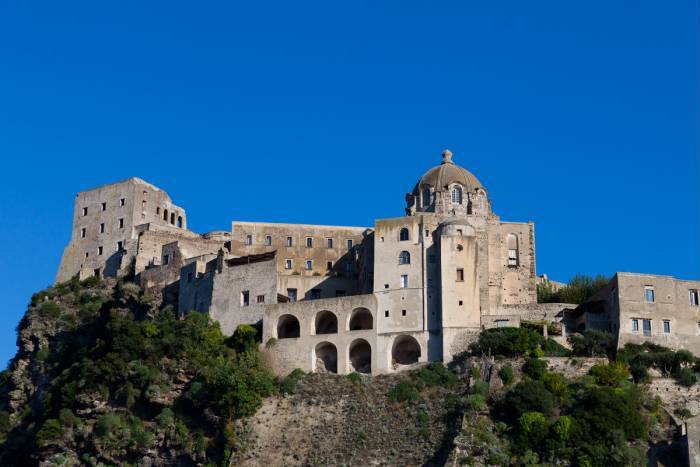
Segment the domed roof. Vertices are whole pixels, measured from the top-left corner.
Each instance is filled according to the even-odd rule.
[[[479,181],[473,174],[462,167],[455,164],[452,160],[452,154],[449,150],[445,150],[442,154],[443,159],[441,164],[427,171],[423,176],[415,187],[414,192],[427,185],[432,186],[437,191],[445,190],[451,183],[458,183],[462,185],[467,192],[475,192],[477,188],[483,189],[482,185]]]

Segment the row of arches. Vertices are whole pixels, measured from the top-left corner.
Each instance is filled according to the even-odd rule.
[[[372,347],[366,339],[355,339],[349,345],[347,350],[348,372],[369,373],[372,369]],[[420,345],[414,337],[407,335],[400,335],[394,340],[391,351],[392,366],[413,364],[419,361],[421,354]],[[337,347],[331,342],[324,341],[315,346],[312,357],[313,361],[312,370],[318,372],[338,373],[338,354]]]
[[[312,333],[317,335],[322,334],[338,334],[338,319],[335,313],[328,310],[322,310],[316,314],[313,324],[313,328]],[[277,325],[277,339],[296,338],[300,337],[300,326],[299,321],[294,315],[286,314],[279,317]],[[373,317],[370,311],[365,308],[357,308],[351,313],[346,330],[348,331],[369,330],[373,329]]]

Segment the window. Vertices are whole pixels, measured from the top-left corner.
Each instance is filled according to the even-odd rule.
[[[407,288],[408,286],[408,275],[405,274],[400,276],[401,280],[401,288]]]
[[[156,207],[156,215],[160,215],[160,207]]]
[[[698,290],[696,289],[690,289],[689,292],[690,305],[693,306],[699,306],[699,299]]]
[[[171,213],[170,218],[170,224],[174,225],[175,223],[175,213],[173,213],[175,212]]]
[[[187,275],[187,282],[190,283],[193,281],[193,274],[192,272],[188,272]]]
[[[247,234],[245,240],[245,245],[252,245],[252,236],[251,234]]]
[[[462,190],[459,186],[455,186],[452,190],[451,195],[452,199],[452,203],[461,204],[462,202]]]
[[[399,255],[399,264],[401,265],[410,264],[410,253],[407,251],[401,251]]]
[[[349,261],[345,263],[345,268],[346,272],[352,272],[353,270],[353,263]]]
[[[118,241],[117,244],[117,251],[122,251],[123,249],[123,243],[122,241]]]
[[[163,258],[163,265],[168,265],[170,261],[170,257],[167,253]]]
[[[183,220],[182,216],[178,216],[177,219],[177,226],[178,228],[182,228],[183,226]]]
[[[89,258],[89,252],[85,252],[85,257],[86,259]]]
[[[431,203],[431,192],[429,187],[425,187],[422,192],[422,203],[423,207],[429,207]]]
[[[639,330],[639,320],[637,319],[632,319],[631,321],[632,331],[634,332],[638,332]]]
[[[463,301],[461,300],[459,300],[458,303],[459,306],[462,306],[463,305]]]
[[[81,238],[85,238],[86,236],[86,228],[81,228]]]
[[[427,284],[428,288],[433,288],[433,280],[432,278],[428,278],[427,280]]]
[[[671,325],[670,320],[663,320],[663,330],[664,334],[670,334],[671,330]]]
[[[285,262],[285,269],[289,270],[292,269],[293,265],[292,259],[286,259]]]
[[[399,239],[401,241],[408,241],[409,239],[409,230],[405,227],[400,230]]]
[[[326,240],[327,248],[333,248],[333,239],[331,238],[327,238]]]
[[[296,302],[297,300],[297,289],[295,288],[288,288],[287,291],[287,295],[291,303],[292,302]]]
[[[311,299],[320,299],[321,297],[321,290],[319,289],[312,289],[311,292]]]
[[[313,246],[313,238],[311,237],[307,237],[306,240],[306,247],[308,248],[312,248]]]
[[[308,270],[312,270],[313,268],[313,260],[306,260],[306,269]]]
[[[265,301],[265,296],[263,295],[257,295],[256,299],[256,303],[261,304],[263,304]]]
[[[121,217],[118,221],[119,228],[124,228],[124,219],[122,218]]]
[[[458,268],[456,271],[456,281],[461,282],[465,281],[464,280],[464,272],[463,268]]]
[[[293,238],[290,236],[289,235],[286,239],[286,246],[289,247],[293,246]]]
[[[429,237],[430,235],[429,229],[425,229],[425,237]]]
[[[164,209],[163,220],[167,222],[168,220],[168,210],[166,209]]]
[[[389,317],[389,310],[385,310],[385,314],[384,312],[385,317]]]
[[[353,247],[353,241],[352,239],[348,239],[347,242],[347,246],[348,250],[352,249]]]
[[[333,265],[332,261],[327,261],[326,269],[329,271],[332,270]]]
[[[103,248],[104,247],[100,246],[98,248],[98,255],[102,255],[103,253]]]
[[[496,326],[498,328],[509,327],[509,320],[505,319],[495,320]]]
[[[88,209],[87,207],[83,207],[82,210],[82,214],[83,216],[87,216],[88,214]]]
[[[432,255],[432,254],[428,256],[428,262],[431,264],[435,264],[436,260],[436,259],[435,255]]]
[[[652,327],[650,319],[644,319],[643,322],[643,335],[646,336],[651,336]]]
[[[245,290],[241,292],[241,306],[249,306],[250,302],[250,295],[249,291]]]
[[[265,245],[267,246],[271,246],[272,244],[272,236],[270,235],[266,235],[265,238]]]
[[[384,284],[384,288],[387,289],[389,288],[389,284]]]
[[[126,206],[125,205],[125,198],[121,198],[119,203],[120,207]]]
[[[335,292],[335,296],[338,297],[347,295],[345,290],[336,290]]]
[[[105,231],[105,225],[106,224],[102,223],[100,225],[100,233],[104,233]]]
[[[510,267],[517,267],[519,263],[519,252],[518,239],[515,234],[508,234],[507,239],[508,258],[507,265]]]
[[[402,316],[406,316],[407,312],[405,309],[402,309]]]
[[[103,202],[101,203],[102,211],[106,211],[106,209],[107,203],[105,202]]]
[[[654,287],[652,286],[645,286],[644,289],[644,298],[645,302],[650,303],[654,303]]]

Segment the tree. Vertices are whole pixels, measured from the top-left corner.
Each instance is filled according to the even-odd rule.
[[[615,337],[611,332],[596,330],[585,330],[582,335],[573,335],[568,338],[573,348],[573,352],[576,356],[595,357],[595,356],[604,357],[615,348]]]

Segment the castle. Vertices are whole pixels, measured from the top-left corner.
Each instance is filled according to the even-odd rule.
[[[652,333],[648,307],[635,312],[639,317],[623,317],[619,307],[622,288],[612,284],[596,301],[579,306],[537,303],[534,223],[502,221],[493,211],[487,190],[471,172],[454,163],[451,151],[443,151],[441,163],[424,173],[406,196],[405,216],[376,220],[373,228],[232,221],[231,230],[200,234],[188,231],[185,210],[175,205],[164,191],[136,177],[80,193],[76,196],[71,241],[65,250],[56,280],[62,282],[76,275],[118,277],[132,272],[145,290],[177,305],[180,314],[195,311],[207,313],[230,335],[240,323],[262,325],[264,350],[269,356],[274,370],[282,375],[297,367],[307,371],[387,373],[421,361],[449,361],[464,350],[482,328],[520,325],[521,320],[567,321],[566,329],[605,328],[624,336],[625,332],[682,346],[700,355],[700,317],[696,316],[698,282],[684,282],[677,294],[690,293],[689,311],[670,305]],[[671,333],[671,325],[682,334],[667,342],[663,336]],[[642,288],[653,282],[663,276],[649,276]],[[619,273],[610,284],[621,283]],[[636,289],[624,289],[636,297]]]

